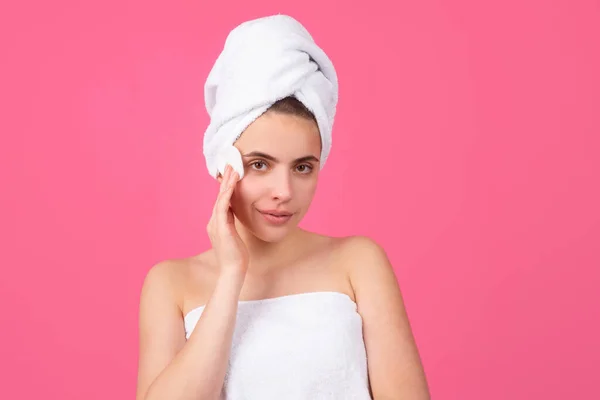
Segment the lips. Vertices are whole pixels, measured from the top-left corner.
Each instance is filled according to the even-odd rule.
[[[285,217],[290,216],[294,213],[284,211],[272,210],[260,210],[258,211],[264,214],[269,214],[278,217]]]
[[[285,211],[273,210],[258,210],[259,212],[269,224],[276,225],[282,225],[288,222],[292,217],[293,213]]]

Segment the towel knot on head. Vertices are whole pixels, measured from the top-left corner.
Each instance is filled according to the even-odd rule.
[[[224,47],[210,72],[205,84],[204,92],[206,108],[210,117],[210,122],[204,136],[204,154],[209,174],[216,178],[228,162],[243,176],[243,171],[238,170],[241,164],[241,157],[237,151],[237,160],[231,160],[233,145],[247,127],[277,101],[293,95],[312,112],[318,124],[322,143],[320,166],[324,166],[331,147],[331,135],[338,99],[338,83],[336,71],[330,59],[321,48],[317,46],[309,32],[294,18],[284,15],[274,15],[245,22],[234,28],[226,38]]]

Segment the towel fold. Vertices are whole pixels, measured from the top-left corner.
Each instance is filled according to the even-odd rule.
[[[331,134],[338,98],[338,83],[336,71],[330,59],[315,42],[307,30],[294,18],[284,15],[274,15],[245,22],[234,28],[227,37],[223,48],[209,74],[204,87],[205,105],[211,120],[204,136],[204,154],[209,174],[216,178],[219,172],[219,162],[230,149],[246,128],[275,102],[289,96],[295,96],[314,114],[320,131],[322,147],[320,165],[324,166],[331,148]]]

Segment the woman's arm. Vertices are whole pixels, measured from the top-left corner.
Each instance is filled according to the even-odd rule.
[[[239,297],[245,274],[236,272],[232,269],[222,272],[218,279],[213,292],[194,330],[186,343],[182,314],[174,300],[173,291],[169,287],[168,263],[160,263],[151,269],[144,282],[140,299],[140,323],[139,328],[140,348],[138,373],[137,400],[219,399],[228,362]]]
[[[384,250],[368,237],[349,237],[346,247],[346,259],[350,269],[350,278],[355,294],[359,312],[363,319],[363,328],[365,344],[368,357],[368,368],[373,398],[377,400],[390,400],[394,399],[411,400],[430,400],[430,395],[425,374],[411,329],[397,279]]]
[[[211,296],[189,339],[185,341],[184,322],[181,312],[176,305],[176,289],[170,283],[169,263],[156,264],[147,275],[140,298],[140,346],[137,400],[149,400],[216,399],[220,396],[228,363],[237,314],[238,301],[248,266],[248,252],[235,227],[234,215],[230,205],[230,200],[239,177],[228,164],[224,176],[219,178],[221,185],[207,229],[219,270],[219,275]]]

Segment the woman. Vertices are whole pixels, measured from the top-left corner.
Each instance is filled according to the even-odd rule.
[[[140,301],[140,345],[137,399],[405,399],[430,399],[426,379],[394,273],[383,249],[367,237],[328,237],[297,227],[309,208],[330,143],[330,132],[337,95],[337,79],[321,52],[297,60],[318,68],[292,67],[309,75],[291,82],[272,83],[284,75],[289,79],[293,71],[284,74],[255,69],[255,79],[241,71],[217,83],[218,67],[236,68],[228,64],[227,45],[234,46],[237,37],[246,46],[260,42],[262,57],[281,44],[286,33],[303,28],[289,17],[279,16],[248,22],[233,31],[207,82],[205,94],[212,121],[205,138],[205,153],[209,170],[221,184],[207,229],[213,248],[190,258],[164,261],[151,268],[144,281]],[[248,83],[257,87],[283,87],[266,106],[262,96],[253,90],[239,94]],[[239,152],[242,170],[234,160],[219,166],[218,156],[231,144]],[[250,109],[261,109],[252,117],[225,133],[227,122],[247,116]],[[268,69],[287,56],[275,51],[271,62],[264,64]],[[227,98],[225,87],[234,80],[236,99]],[[245,95],[254,107],[231,106]],[[218,115],[218,100],[235,111]],[[251,69],[257,53],[253,59],[239,60],[237,64]],[[266,50],[263,40],[278,37]],[[275,29],[284,36],[273,35]]]

